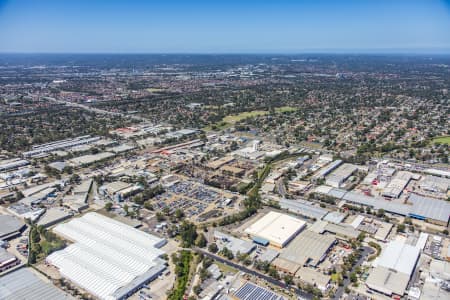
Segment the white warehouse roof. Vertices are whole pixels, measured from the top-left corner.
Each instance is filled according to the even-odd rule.
[[[254,237],[262,238],[279,247],[283,247],[301,231],[305,226],[306,222],[291,216],[271,211],[263,217],[257,221],[245,230],[246,233]]]
[[[47,261],[58,268],[62,276],[67,278],[99,298],[104,299],[116,299],[116,291],[133,284],[134,279],[150,272],[152,268],[159,269],[158,259],[164,252],[159,249],[166,241],[148,234],[97,213],[89,213],[81,217],[55,227],[54,232],[74,242],[74,243],[62,250],[53,253],[47,257]]]
[[[410,275],[413,273],[417,260],[420,254],[420,249],[400,241],[395,240],[390,242],[377,261],[377,265],[403,273]]]

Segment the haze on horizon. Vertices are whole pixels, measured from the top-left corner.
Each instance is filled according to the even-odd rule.
[[[450,53],[450,2],[443,0],[381,0],[377,1],[355,0],[331,1],[327,0],[307,1],[272,0],[266,1],[247,0],[211,1],[175,1],[103,0],[91,1],[87,0],[71,1],[43,0],[39,1],[25,0],[8,1],[0,0],[0,53],[41,53],[298,53],[302,52],[421,53]]]

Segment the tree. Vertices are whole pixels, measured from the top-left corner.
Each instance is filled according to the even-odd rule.
[[[151,201],[146,201],[144,204],[144,208],[152,211],[154,210],[152,203],[149,202]]]
[[[357,282],[357,277],[356,273],[352,272],[350,275],[350,281],[353,283]]]
[[[217,253],[218,249],[217,244],[215,243],[211,243],[208,247],[208,251],[212,252],[213,253]]]
[[[205,236],[202,232],[201,234],[199,234],[195,242],[196,246],[201,247],[199,248],[203,248],[206,247],[207,243],[207,241]]]
[[[196,227],[194,224],[187,221],[184,221],[181,225],[179,230],[181,238],[183,242],[183,247],[187,248],[192,246],[197,238],[198,234],[197,235]]]
[[[107,202],[104,207],[106,211],[111,211],[112,210],[112,206],[113,206],[112,202]]]
[[[401,233],[405,232],[405,225],[403,224],[398,224],[397,227],[397,232],[403,232]]]
[[[123,207],[123,209],[125,212],[126,216],[130,215],[129,214],[129,207],[126,203]]]

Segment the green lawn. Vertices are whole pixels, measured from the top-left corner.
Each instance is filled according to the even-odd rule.
[[[279,113],[289,112],[293,112],[297,110],[297,108],[289,106],[282,106],[284,107],[279,107],[274,110]]]
[[[230,115],[223,118],[223,122],[230,123],[228,124],[233,124],[240,121],[250,117],[253,117],[265,115],[269,113],[268,111],[256,110],[248,112],[244,112],[234,115]]]
[[[214,124],[211,124],[202,129],[206,131],[211,131],[214,125],[216,130],[222,130],[228,128],[236,123],[245,119],[269,114],[269,110],[253,110],[253,111],[238,113],[240,114],[229,115],[225,117],[221,121]],[[293,112],[297,110],[297,108],[289,106],[283,106],[275,108],[275,113],[280,113]]]
[[[432,142],[435,143],[445,144],[450,145],[450,136],[441,136],[443,137],[438,137],[433,139]]]

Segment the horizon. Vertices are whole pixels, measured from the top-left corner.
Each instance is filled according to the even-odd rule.
[[[0,53],[49,54],[117,54],[302,54],[307,53],[366,54],[446,54],[450,53],[450,2],[445,0],[377,1],[359,1],[349,0],[339,1],[321,0],[312,2],[285,0],[259,3],[252,0],[242,1],[212,2],[197,0],[187,3],[175,0],[169,1],[88,1],[64,2],[52,0],[35,1],[27,0],[10,1],[0,0]]]

